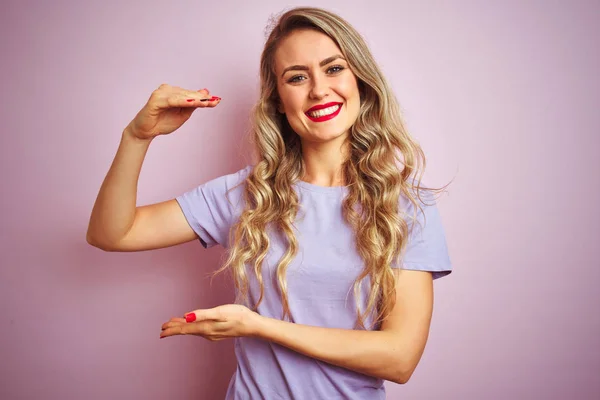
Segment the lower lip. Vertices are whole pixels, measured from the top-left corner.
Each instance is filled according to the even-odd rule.
[[[342,106],[340,104],[338,110],[331,114],[324,116],[316,118],[313,117],[308,114],[305,114],[311,121],[316,122],[324,122],[330,120],[334,118],[340,113]]]

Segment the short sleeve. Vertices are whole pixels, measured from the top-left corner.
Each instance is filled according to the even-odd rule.
[[[412,227],[403,260],[402,265],[403,269],[411,270],[430,271],[434,280],[449,275],[452,271],[452,266],[448,251],[445,233],[438,207],[433,196],[422,192],[421,196],[424,200],[425,204],[421,204],[422,211],[417,209],[417,223],[413,222],[412,217],[414,208],[410,202],[406,201],[407,213],[409,220],[409,228]]]
[[[198,236],[203,247],[209,248],[217,244],[227,248],[228,242],[229,230],[239,215],[243,206],[243,182],[251,170],[251,165],[232,174],[221,176],[205,183],[176,197],[176,200],[180,206],[188,223]]]

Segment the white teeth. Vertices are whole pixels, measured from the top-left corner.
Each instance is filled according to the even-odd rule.
[[[314,118],[318,118],[335,113],[341,106],[341,103],[337,105],[333,106],[323,109],[315,111],[309,113],[307,114]]]

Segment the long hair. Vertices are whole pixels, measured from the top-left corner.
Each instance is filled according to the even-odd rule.
[[[413,205],[414,213],[411,219],[416,220],[417,209],[422,209],[416,198],[421,188],[420,183],[426,162],[422,149],[407,132],[401,118],[398,104],[363,38],[347,21],[332,13],[319,8],[302,7],[292,9],[282,14],[268,36],[260,61],[260,97],[253,110],[251,134],[256,161],[244,184],[245,208],[230,232],[230,247],[226,262],[215,274],[231,268],[239,300],[247,301],[249,287],[247,266],[251,265],[260,287],[260,295],[253,308],[257,309],[264,297],[264,283],[262,277],[262,265],[270,245],[267,227],[271,226],[283,233],[287,241],[287,250],[277,265],[276,274],[283,307],[283,319],[290,315],[285,272],[299,250],[293,224],[299,210],[299,199],[292,185],[303,177],[305,170],[300,139],[290,126],[285,115],[277,112],[278,97],[274,58],[279,42],[297,29],[313,29],[330,37],[340,49],[350,68],[357,78],[361,101],[359,114],[348,135],[349,153],[341,169],[349,190],[343,202],[343,216],[353,229],[357,250],[364,262],[365,268],[355,281],[354,291],[357,302],[357,325],[364,329],[367,318],[372,317],[373,325],[383,321],[389,314],[395,302],[395,282],[391,265],[402,257],[410,231],[403,210],[399,209],[399,196],[404,195]],[[370,286],[366,307],[362,310],[360,302],[361,285],[366,277],[370,278]]]

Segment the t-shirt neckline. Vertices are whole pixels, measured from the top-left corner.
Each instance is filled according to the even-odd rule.
[[[344,193],[348,190],[348,186],[322,186],[313,184],[300,180],[299,180],[294,183],[301,188],[311,191],[315,192],[324,193],[335,194]]]

